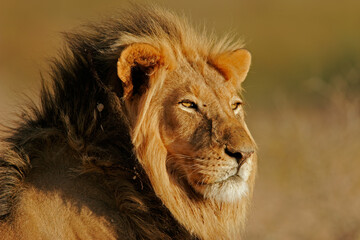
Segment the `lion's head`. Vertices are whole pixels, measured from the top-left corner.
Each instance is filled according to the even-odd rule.
[[[234,85],[231,81],[227,81],[213,66],[204,65],[201,72],[188,65],[181,67],[168,75],[165,83],[168,93],[163,97],[160,127],[160,135],[168,153],[167,160],[167,168],[172,177],[179,179],[183,184],[188,185],[197,193],[207,199],[211,199],[222,202],[231,202],[239,200],[244,195],[248,194],[248,185],[247,181],[251,170],[252,158],[255,148],[254,144],[245,124],[242,100],[238,94]],[[240,53],[232,53],[245,55],[240,57],[248,57],[247,53],[239,49]]]
[[[251,58],[249,52],[236,45],[231,45],[222,43],[216,44],[195,33],[184,23],[178,20],[172,20],[171,24],[163,24],[169,27],[165,29],[160,25],[154,25],[151,30],[157,37],[145,37],[123,36],[123,48],[117,63],[117,72],[123,86],[125,110],[129,118],[132,139],[136,154],[151,182],[155,192],[178,221],[192,232],[206,239],[213,239],[223,236],[230,239],[238,236],[244,221],[246,206],[252,191],[256,166],[255,144],[245,123],[240,89],[249,69]]]

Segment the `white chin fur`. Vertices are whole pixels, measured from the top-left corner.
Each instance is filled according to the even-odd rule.
[[[243,197],[248,195],[249,190],[248,185],[246,182],[237,180],[228,180],[220,183],[216,183],[206,187],[204,194],[205,198],[214,200],[220,202],[234,202],[239,200]]]
[[[237,175],[233,176],[226,180],[221,182],[212,184],[207,186],[206,187],[203,194],[205,198],[210,199],[221,202],[234,202],[239,200],[249,194],[249,187],[247,181],[251,173],[252,167],[252,159],[249,159],[240,169]]]

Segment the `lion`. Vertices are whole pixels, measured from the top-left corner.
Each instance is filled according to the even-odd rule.
[[[217,40],[193,29],[187,21],[168,11],[150,7],[136,7],[122,13],[119,17],[110,19],[98,24],[89,24],[76,32],[65,34],[67,48],[58,60],[54,60],[51,73],[52,84],[43,83],[40,106],[31,105],[25,108],[17,125],[8,130],[9,134],[3,141],[0,163],[0,239],[205,239],[241,239],[248,208],[252,195],[257,164],[255,143],[245,123],[241,87],[250,67],[251,56],[240,41],[235,42],[228,39]]]

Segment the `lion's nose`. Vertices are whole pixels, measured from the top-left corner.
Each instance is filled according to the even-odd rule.
[[[239,151],[235,151],[226,147],[225,149],[225,153],[229,156],[235,159],[239,165],[239,167],[245,163],[247,159],[249,159],[254,152],[254,150],[247,150]]]

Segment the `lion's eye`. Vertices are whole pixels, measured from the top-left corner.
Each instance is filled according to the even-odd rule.
[[[236,102],[231,104],[231,108],[233,111],[237,110],[242,103],[240,102]]]
[[[195,108],[193,109],[197,108],[197,106],[194,102],[187,100],[185,100],[178,103],[187,108]]]

